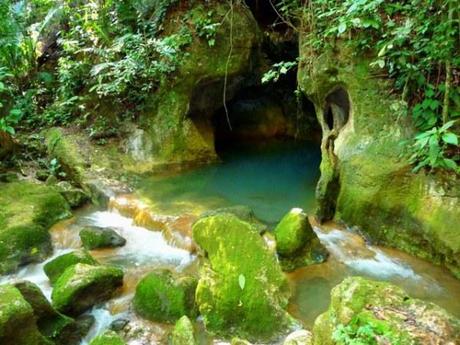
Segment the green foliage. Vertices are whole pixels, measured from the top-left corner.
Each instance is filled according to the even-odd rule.
[[[262,80],[261,80],[263,84],[271,82],[277,82],[281,76],[286,74],[291,70],[297,67],[297,61],[281,61],[281,62],[274,64],[270,70],[263,74]]]
[[[416,172],[424,167],[449,169],[456,172],[460,172],[457,162],[459,159],[458,152],[453,158],[449,158],[449,153],[457,149],[459,141],[457,135],[449,130],[454,124],[454,121],[450,121],[440,128],[435,127],[417,135],[411,149],[413,153],[410,159],[411,163],[416,164],[414,171]]]
[[[205,16],[199,16],[192,21],[194,25],[197,33],[200,38],[206,39],[210,47],[214,46],[216,42],[216,34],[219,27],[221,23],[213,21],[213,11],[208,11]]]
[[[359,317],[354,317],[348,325],[339,324],[334,331],[331,338],[339,345],[376,345],[382,343],[390,343],[393,345],[403,345],[402,340],[396,335],[385,327],[385,323],[369,323],[365,321],[361,321]]]

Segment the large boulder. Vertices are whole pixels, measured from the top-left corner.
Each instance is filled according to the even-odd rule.
[[[48,228],[56,222],[70,215],[69,206],[64,198],[53,187],[22,181],[10,183],[0,183],[0,237],[0,274],[11,272],[17,269],[20,265],[43,260],[51,253],[51,243]]]
[[[170,271],[165,270],[160,272],[152,272],[142,279],[137,286],[133,303],[136,313],[148,320],[164,322],[174,322],[181,317],[185,315],[190,316],[194,314],[194,298],[196,286],[196,280],[191,277],[174,277]]]
[[[37,326],[33,308],[26,300],[18,289],[11,285],[0,285],[0,344],[5,345],[51,345],[53,344],[41,334]]]
[[[182,316],[176,323],[171,336],[171,345],[196,345],[197,343],[195,339],[194,332],[193,324],[187,316]]]
[[[93,339],[90,343],[90,345],[124,345],[126,344],[123,339],[119,336],[113,331],[107,331]]]
[[[67,268],[78,263],[81,263],[89,265],[98,265],[98,262],[90,255],[88,251],[84,250],[76,250],[59,256],[48,262],[44,266],[44,271],[51,283],[54,284]]]
[[[102,228],[92,226],[94,227],[87,227],[81,230],[79,234],[82,243],[85,248],[90,250],[102,248],[110,248],[124,246],[126,243],[126,239],[119,235],[115,230],[108,228]]]
[[[394,85],[387,80],[373,77],[374,71],[370,65],[372,60],[356,55],[349,49],[338,43],[334,49],[326,49],[313,56],[305,35],[300,35],[300,50],[301,62],[298,73],[299,87],[314,103],[318,120],[322,128],[323,137],[321,147],[322,154],[321,177],[317,187],[317,196],[319,207],[318,218],[323,221],[335,218],[352,226],[357,226],[376,242],[395,247],[417,256],[446,266],[460,278],[460,237],[457,232],[460,216],[460,186],[458,173],[429,173],[422,171],[414,173],[407,157],[407,145],[400,145],[414,138],[415,130],[407,115],[407,106],[394,91]]]
[[[460,344],[460,321],[436,305],[416,299],[411,298],[402,289],[389,283],[372,281],[359,277],[349,277],[331,291],[331,303],[327,312],[321,315],[316,319],[313,330],[314,345],[352,344],[402,344],[407,345],[430,344]]]
[[[207,255],[208,260],[204,262],[201,272],[196,294],[197,304],[208,330],[224,336],[233,335],[238,335],[244,338],[270,338],[282,330],[286,329],[290,320],[285,310],[290,294],[286,279],[279,265],[275,256],[269,249],[262,238],[254,227],[231,214],[219,214],[198,220],[193,227],[193,237],[196,242]]]
[[[61,312],[71,315],[78,315],[96,304],[104,301],[110,298],[123,283],[123,272],[120,268],[105,266],[96,266],[78,263],[78,264],[68,267],[55,283],[51,298],[54,307]]]
[[[280,222],[276,227],[274,231],[276,242],[276,248],[282,262],[284,270],[292,270],[298,267],[322,262],[327,258],[328,254],[325,248],[320,242],[316,234],[313,230],[309,222],[307,214],[300,208],[294,208],[284,216]]]

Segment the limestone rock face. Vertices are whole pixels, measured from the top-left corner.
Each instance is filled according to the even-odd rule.
[[[124,246],[127,241],[114,230],[109,228],[90,227],[86,227],[80,231],[79,235],[83,245],[85,248],[91,250],[101,248],[110,248]]]
[[[365,344],[403,344],[407,345],[426,344],[441,344],[452,345],[460,343],[460,321],[449,314],[444,310],[434,304],[411,298],[401,289],[389,283],[372,281],[359,277],[349,277],[331,291],[331,303],[328,311],[317,318],[313,330],[314,345],[330,345],[353,341]]]
[[[287,283],[275,256],[267,246],[265,242],[254,227],[231,214],[219,214],[198,220],[193,227],[193,238],[208,258],[202,268],[196,294],[197,304],[206,326],[211,331],[223,335],[238,335],[244,338],[269,338],[288,327],[290,320],[285,310],[290,294]]]
[[[76,265],[74,264],[81,263],[91,265],[96,265],[99,263],[85,250],[72,251],[72,252],[61,255],[52,260],[48,262],[44,265],[44,271],[47,276],[53,285],[69,266]]]
[[[193,315],[196,283],[196,279],[189,277],[181,277],[175,278],[170,271],[164,271],[160,272],[153,272],[149,274],[140,281],[136,289],[136,293],[133,301],[135,312],[142,317],[152,321],[169,322],[174,322],[184,315]]]
[[[20,265],[43,260],[51,251],[51,244],[48,228],[56,222],[70,215],[69,206],[64,198],[53,187],[22,181],[10,183],[0,183],[0,274],[11,272],[17,269]]]
[[[334,50],[326,50],[313,57],[307,43],[300,37],[300,57],[312,63],[300,63],[298,75],[299,86],[314,103],[318,120],[322,128],[323,138],[321,146],[322,154],[321,177],[317,187],[317,196],[319,207],[317,216],[322,221],[335,218],[368,233],[374,241],[401,249],[409,253],[448,267],[456,276],[460,278],[460,237],[457,230],[460,218],[460,185],[458,175],[441,173],[429,174],[422,171],[413,174],[412,168],[404,156],[402,141],[411,139],[416,132],[406,115],[408,106],[391,91],[393,86],[384,80],[373,77],[369,59],[353,57],[350,50],[338,44]]]
[[[97,303],[103,302],[111,297],[114,293],[123,283],[123,272],[120,268],[105,266],[95,266],[78,263],[67,268],[55,283],[51,298],[55,308],[63,313],[71,315],[78,315]]]

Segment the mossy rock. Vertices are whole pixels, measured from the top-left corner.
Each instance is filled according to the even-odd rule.
[[[290,294],[286,279],[279,265],[275,256],[269,249],[256,229],[248,223],[231,214],[220,214],[198,220],[193,227],[193,237],[196,242],[207,255],[208,260],[204,262],[201,272],[196,294],[197,304],[208,330],[223,336],[236,335],[246,338],[260,338],[267,339],[286,329],[290,320],[285,310]]]
[[[84,250],[76,250],[59,256],[52,260],[48,262],[44,265],[44,271],[51,283],[53,285],[64,272],[68,267],[76,264],[81,263],[89,265],[98,265],[98,262],[90,255],[88,251]]]
[[[70,215],[69,206],[65,199],[53,187],[22,181],[4,184],[0,182],[0,188],[2,192],[0,196],[0,275],[14,271],[21,265],[44,260],[51,252],[51,243],[48,228],[56,222]]]
[[[86,227],[80,231],[79,235],[83,245],[85,248],[90,250],[102,248],[110,248],[124,246],[127,241],[114,230],[109,228],[90,227]]]
[[[176,323],[171,336],[171,345],[196,345],[197,343],[195,339],[194,332],[193,324],[187,316],[182,316]]]
[[[331,303],[327,312],[321,315],[316,319],[313,330],[313,340],[315,345],[332,345],[341,343],[339,337],[343,341],[378,345],[382,343],[411,345],[432,344],[456,344],[460,342],[460,321],[435,304],[412,298],[405,293],[402,289],[389,283],[372,281],[359,277],[351,277],[346,279],[331,291]]]
[[[232,214],[236,216],[242,220],[249,223],[258,229],[259,233],[263,233],[267,230],[267,226],[260,221],[256,216],[253,210],[249,206],[243,205],[236,205],[232,206],[220,208],[203,212],[200,216],[200,218],[208,217],[209,216],[213,216],[224,213],[228,213]]]
[[[165,270],[160,272],[153,272],[144,277],[137,285],[133,303],[136,313],[142,317],[149,320],[163,322],[174,322],[184,315],[192,316],[195,310],[194,305],[196,284],[196,280],[191,277],[174,277],[170,271]]]
[[[41,334],[57,345],[78,345],[80,342],[83,335],[77,323],[75,320],[62,314],[55,310],[43,294],[38,286],[28,281],[15,283],[15,286],[21,293],[24,298],[32,307],[38,328]]]
[[[276,241],[276,247],[277,251],[280,256],[282,266],[284,270],[291,271],[299,267],[323,262],[328,258],[328,253],[324,246],[320,243],[319,239],[313,230],[309,222],[307,214],[300,208],[294,208],[284,216],[274,230],[274,234]]]
[[[5,345],[53,345],[53,343],[46,339],[39,331],[37,326],[33,308],[26,300],[18,289],[11,285],[0,285],[0,344]]]
[[[120,268],[107,266],[95,266],[78,263],[78,264],[68,267],[55,283],[51,298],[54,307],[61,312],[70,315],[79,315],[94,305],[111,298],[116,291],[123,283],[123,272]]]
[[[107,331],[93,339],[90,343],[90,345],[127,345],[124,341],[118,334],[113,331]]]

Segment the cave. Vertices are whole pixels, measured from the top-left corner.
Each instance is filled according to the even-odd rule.
[[[324,122],[327,126],[328,130],[332,131],[333,129],[337,132],[341,130],[347,123],[349,119],[350,115],[350,102],[348,92],[342,87],[338,87],[328,94],[326,98],[326,103],[324,111]]]

